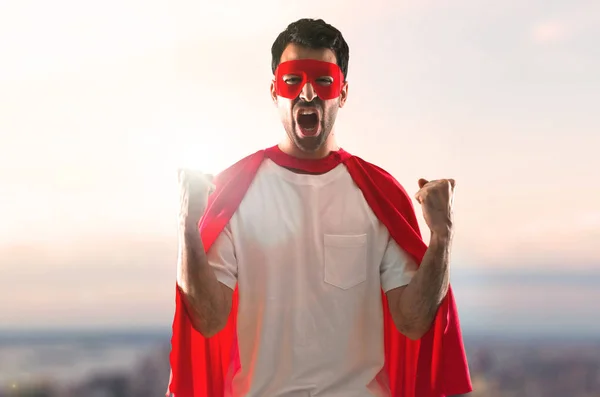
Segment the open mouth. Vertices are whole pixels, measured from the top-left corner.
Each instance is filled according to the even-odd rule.
[[[296,120],[298,125],[303,135],[312,136],[318,134],[319,120],[319,115],[316,109],[302,109],[297,113]]]

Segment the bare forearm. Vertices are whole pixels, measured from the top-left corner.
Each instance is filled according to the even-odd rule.
[[[449,287],[449,263],[450,257],[451,235],[443,236],[432,234],[431,241],[420,266],[410,283],[406,287],[402,294],[402,298],[398,302],[398,307],[396,311],[396,324],[405,335],[413,339],[418,339],[428,331],[434,319],[440,304],[446,295]]]
[[[179,235],[179,250],[177,283],[185,298],[186,307],[192,323],[195,329],[207,337],[214,335],[225,325],[229,312],[229,306],[221,284],[217,279],[214,272],[209,265],[197,226],[193,225],[181,225]]]

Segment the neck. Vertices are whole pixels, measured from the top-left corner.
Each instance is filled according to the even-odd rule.
[[[306,152],[297,147],[289,138],[284,139],[278,146],[281,151],[293,157],[300,159],[316,160],[321,159],[326,157],[333,151],[339,150],[339,147],[332,132],[326,141],[324,145],[317,150],[313,152]]]

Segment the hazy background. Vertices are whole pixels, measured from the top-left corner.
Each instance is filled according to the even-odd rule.
[[[176,251],[177,167],[191,166],[215,173],[253,151],[275,144],[284,134],[269,96],[271,45],[276,36],[291,22],[302,17],[321,17],[341,30],[350,46],[349,101],[338,117],[337,134],[342,147],[389,170],[413,195],[419,178],[454,177],[458,183],[455,202],[457,231],[453,253],[453,276],[465,336],[589,338],[600,335],[600,244],[600,183],[596,182],[600,163],[600,2],[591,0],[423,1],[225,1],[108,0],[103,2],[3,0],[0,4],[0,330],[8,335],[81,330],[157,330],[167,341],[173,313]]]

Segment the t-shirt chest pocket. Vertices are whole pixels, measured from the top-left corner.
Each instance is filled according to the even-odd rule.
[[[367,280],[367,234],[353,235],[338,235],[324,234],[324,282],[345,290],[353,287]]]

